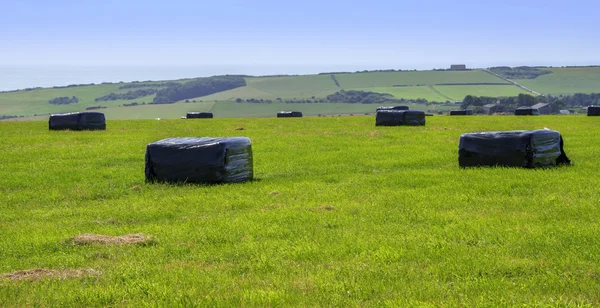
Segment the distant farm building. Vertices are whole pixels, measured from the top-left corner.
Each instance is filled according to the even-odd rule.
[[[549,114],[551,113],[551,109],[550,104],[544,103],[539,103],[534,105],[530,107],[539,111],[539,114]]]
[[[464,64],[453,64],[452,66],[451,64],[450,70],[466,70],[466,65]]]
[[[495,114],[493,113],[501,112],[501,107],[499,103],[493,103],[491,104],[487,104],[482,106],[483,109],[485,114],[490,115]]]

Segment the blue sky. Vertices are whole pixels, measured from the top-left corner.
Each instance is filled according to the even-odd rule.
[[[245,1],[229,0],[211,1],[171,0],[167,1],[137,0],[77,0],[1,0],[0,9],[0,65],[223,65],[291,65],[304,66],[350,65],[366,67],[423,68],[444,67],[451,63],[463,63],[477,67],[500,65],[571,65],[600,64],[600,22],[596,16],[600,6],[596,1],[513,1],[435,1],[431,0],[409,1],[263,1]]]

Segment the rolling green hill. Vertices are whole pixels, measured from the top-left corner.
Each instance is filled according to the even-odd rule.
[[[366,88],[377,87],[391,87],[395,85],[433,85],[445,83],[507,83],[503,80],[480,70],[473,70],[469,71],[420,71],[386,72],[361,73],[353,74],[336,74],[335,76],[343,89],[348,89]]]
[[[123,86],[139,86],[147,83],[130,84],[126,83],[93,85],[59,88],[49,88],[0,93],[0,115],[23,116],[28,119],[44,119],[33,115],[65,112],[82,111],[91,106],[109,107],[101,110],[114,119],[167,118],[176,118],[188,111],[206,111],[214,108],[228,117],[269,116],[279,109],[299,109],[297,108],[281,108],[277,105],[261,106],[257,104],[243,105],[235,104],[213,105],[214,102],[231,102],[237,99],[261,99],[274,101],[278,98],[285,100],[323,99],[329,95],[341,90],[355,90],[388,93],[399,99],[424,99],[437,102],[460,101],[467,95],[498,97],[503,96],[513,96],[526,92],[502,79],[480,70],[467,71],[412,71],[390,72],[347,73],[293,76],[246,77],[246,86],[189,99],[193,104],[178,104],[163,106],[147,106],[121,107],[125,104],[150,102],[155,98],[154,94],[129,100],[121,100],[94,102],[94,99],[112,93],[122,94],[134,89],[118,89]],[[537,92],[549,94],[575,93],[580,92],[587,93],[600,92],[600,68],[592,67],[552,68],[552,74],[543,75],[533,79],[520,79],[515,81]],[[377,106],[362,106],[318,104],[312,106],[301,106],[307,110],[307,114],[358,113],[371,111]],[[80,103],[65,105],[52,105],[47,102],[55,97],[69,97],[76,96]],[[176,82],[190,81],[183,79]]]
[[[555,95],[560,94],[587,93],[600,93],[600,67],[579,67],[577,68],[551,68],[552,74],[543,75],[534,79],[519,79],[515,81],[527,87],[544,94],[551,94]]]

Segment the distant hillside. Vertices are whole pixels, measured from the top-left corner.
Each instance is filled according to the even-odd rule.
[[[490,68],[494,74],[479,70],[453,71],[436,70],[428,71],[404,71],[386,70],[371,72],[347,73],[325,73],[316,75],[255,77],[249,76],[233,76],[174,80],[170,81],[154,81],[123,83],[105,83],[97,85],[74,85],[65,87],[41,88],[7,92],[0,92],[0,117],[28,117],[53,113],[80,111],[92,108],[99,108],[108,113],[119,109],[119,118],[152,118],[164,116],[166,110],[161,107],[146,107],[150,104],[179,102],[169,109],[174,111],[174,116],[185,111],[203,111],[211,106],[234,108],[226,114],[242,117],[248,116],[250,108],[261,108],[256,104],[244,105],[247,103],[219,105],[219,103],[252,100],[269,102],[301,101],[306,102],[321,101],[310,110],[329,110],[321,103],[329,96],[342,90],[352,90],[388,94],[395,99],[434,102],[448,102],[461,101],[467,95],[491,97],[508,97],[526,93],[534,94],[502,78],[506,78],[534,91],[551,95],[600,92],[600,67],[552,68],[500,68]],[[345,109],[355,112],[356,108],[342,104],[334,110]],[[360,110],[371,110],[372,105]]]

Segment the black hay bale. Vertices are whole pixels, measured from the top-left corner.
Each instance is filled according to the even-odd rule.
[[[302,112],[296,111],[280,111],[277,113],[277,117],[279,118],[296,117],[303,117]]]
[[[587,116],[600,116],[600,106],[589,106],[587,109]]]
[[[188,112],[186,115],[187,120],[188,119],[201,118],[213,118],[213,113],[207,112]]]
[[[76,113],[56,114],[52,114],[49,119],[49,129],[52,130],[106,130],[106,125],[105,114],[98,112],[74,112]]]
[[[215,138],[203,137],[205,138],[188,137],[184,138],[170,138],[147,144],[145,159],[145,174],[147,182],[192,183],[228,183],[248,181],[253,179],[253,159],[250,139],[245,137]]]
[[[514,115],[524,116],[527,115],[540,115],[540,114],[539,110],[535,108],[524,107],[520,107],[515,110]]]
[[[488,166],[521,167],[527,168],[550,167],[564,164],[569,165],[570,161],[566,155],[563,148],[563,139],[559,132],[552,130],[544,129],[544,130],[466,133],[460,136],[459,147],[459,167]]]
[[[466,110],[454,110],[450,111],[450,115],[473,115],[473,110],[468,109]]]
[[[376,126],[425,126],[425,114],[423,111],[413,110],[380,110],[376,112]]]
[[[409,107],[407,106],[380,106],[376,108],[376,111],[385,110],[409,110]]]

